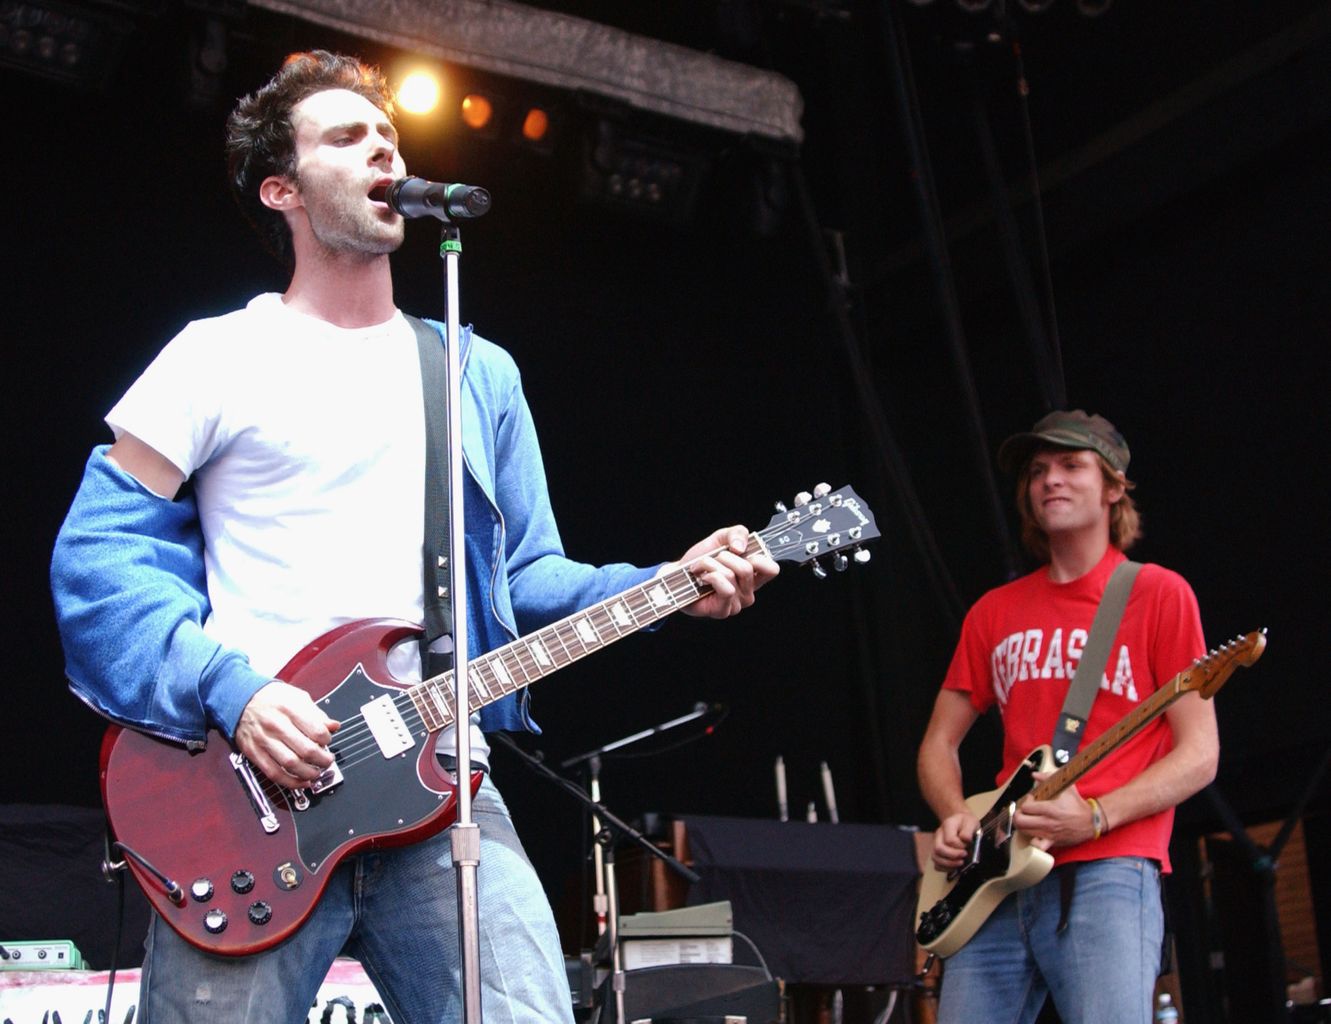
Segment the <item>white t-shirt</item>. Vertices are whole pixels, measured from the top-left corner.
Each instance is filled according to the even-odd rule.
[[[222,644],[246,653],[256,671],[273,675],[309,642],[335,626],[357,618],[390,617],[422,622],[422,558],[425,432],[418,347],[413,329],[400,312],[378,326],[348,329],[290,310],[277,293],[259,295],[240,311],[190,323],[164,349],[105,418],[117,437],[126,431],[152,447],[193,480],[206,547],[207,584],[212,611],[204,629]],[[419,678],[414,658],[402,658],[392,665],[399,678]]]
[[[117,437],[127,431],[158,451],[194,482],[206,547],[207,576],[212,612],[206,628],[220,643],[246,652],[256,670],[272,675],[313,638],[349,618],[385,616],[421,621],[424,430],[418,353],[413,331],[400,313],[382,325],[348,330],[287,309],[277,294],[264,294],[232,314],[191,323],[173,339],[106,417]]]

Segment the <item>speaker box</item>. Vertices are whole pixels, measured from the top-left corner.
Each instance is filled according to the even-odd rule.
[[[780,1018],[780,996],[778,984],[759,967],[743,965],[704,964],[681,964],[646,968],[625,972],[625,1021],[651,1020],[656,1024],[735,1017],[745,1018],[747,1024],[771,1024]],[[597,1009],[590,1019],[595,1024],[613,1024],[617,1016],[612,975],[598,988]]]

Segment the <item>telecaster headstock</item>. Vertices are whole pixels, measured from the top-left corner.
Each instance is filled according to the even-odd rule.
[[[1227,642],[1209,652],[1186,671],[1187,680],[1182,683],[1182,689],[1197,690],[1202,698],[1209,699],[1218,691],[1237,667],[1249,667],[1258,660],[1265,648],[1267,640],[1265,628]]]

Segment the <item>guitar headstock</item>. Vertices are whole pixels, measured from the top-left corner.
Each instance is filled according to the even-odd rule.
[[[1196,690],[1203,699],[1211,699],[1237,667],[1249,667],[1259,659],[1266,645],[1266,630],[1262,629],[1236,638],[1213,649],[1182,673],[1181,687],[1186,690]]]
[[[844,570],[851,559],[863,565],[871,556],[861,545],[880,536],[871,510],[849,486],[834,490],[825,484],[819,484],[812,494],[803,492],[795,497],[793,509],[778,503],[777,513],[758,535],[774,559],[812,565],[816,576],[825,577],[826,571],[819,560],[830,554],[834,570]],[[849,557],[845,553],[848,548],[853,552]]]

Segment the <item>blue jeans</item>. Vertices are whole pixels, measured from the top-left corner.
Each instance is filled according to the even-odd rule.
[[[1078,864],[1067,929],[1059,935],[1056,931],[1060,916],[1060,877],[1065,869],[1056,869],[1034,887],[1008,895],[971,940],[945,962],[938,1018],[940,1024],[1031,1024],[1049,994],[1065,1024],[1151,1024],[1153,988],[1159,972],[1163,925],[1158,864],[1143,858],[1123,857]]]
[[[250,957],[217,957],[192,947],[154,915],[149,932],[139,1003],[142,1024],[292,1024],[304,1021],[332,962],[341,953],[358,959],[377,988],[395,1024],[451,1024],[463,1018],[459,974],[456,880],[448,831],[415,845],[359,855],[339,865],[312,916],[288,942]],[[478,873],[479,936],[482,1010],[486,1024],[572,1024],[572,1004],[559,939],[547,898],[515,832],[505,804],[488,775],[473,802],[473,819],[480,829],[481,851]]]

